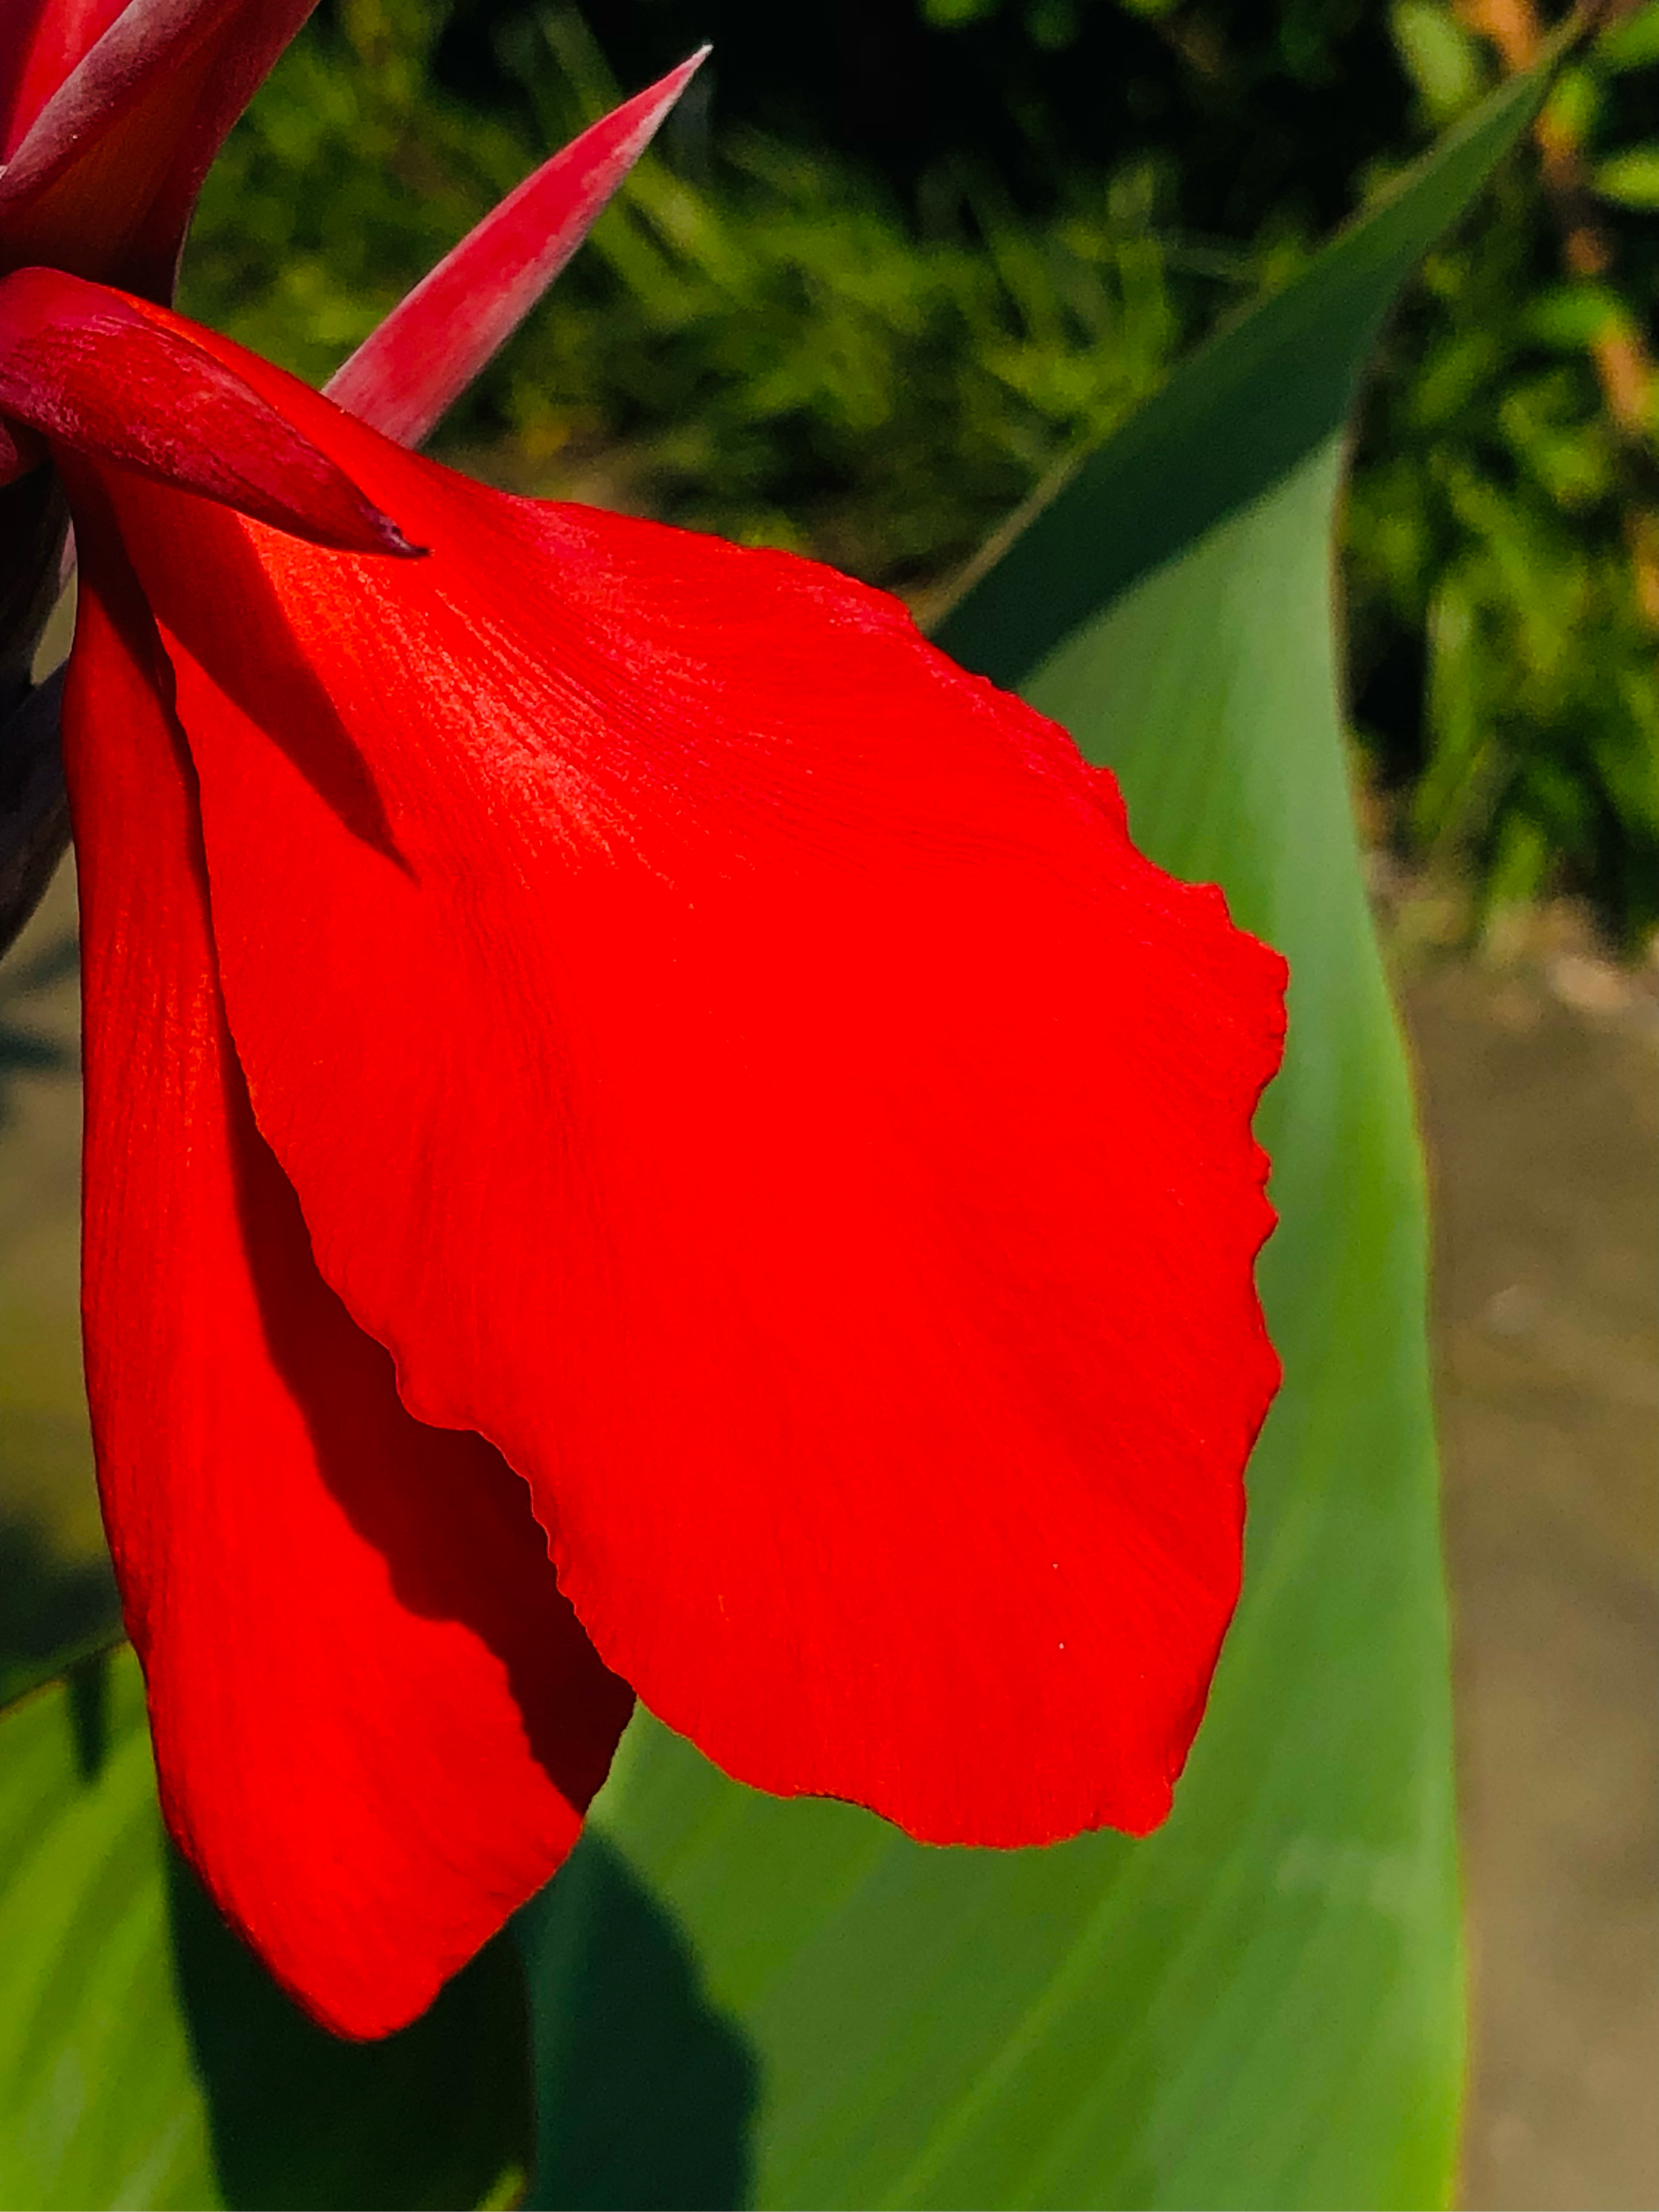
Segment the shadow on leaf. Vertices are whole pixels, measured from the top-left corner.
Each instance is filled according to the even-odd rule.
[[[500,1938],[447,1985],[428,2012],[403,2032],[374,2044],[344,2043],[313,2024],[279,1990],[222,1921],[180,1856],[168,1850],[168,1895],[178,1982],[199,2080],[208,2101],[214,2158],[225,2203],[238,2207],[467,2207],[516,2202],[531,2159],[532,2118],[526,2056],[522,1970],[509,1938]]]
[[[0,1706],[60,1671],[69,1658],[119,1632],[119,1612],[112,1575],[106,1561],[77,1562],[61,1558],[46,1533],[31,1519],[0,1516]]]
[[[758,2065],[741,2032],[709,2002],[684,1934],[610,1844],[591,1829],[559,1875],[520,1916],[516,1927],[527,1967],[535,2043],[539,2150],[529,2204],[544,2208],[635,2208],[636,2212],[726,2212],[747,2202],[750,2179],[750,2128],[758,2084]]]

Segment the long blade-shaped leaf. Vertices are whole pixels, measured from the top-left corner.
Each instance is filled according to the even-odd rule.
[[[574,1863],[525,1921],[544,2047],[541,2203],[720,2203],[741,2190],[762,2205],[1391,2206],[1443,2202],[1452,2176],[1462,2043],[1445,1629],[1424,1328],[1424,1222],[1420,1173],[1401,1055],[1362,891],[1343,769],[1332,608],[1332,525],[1343,428],[1377,324],[1416,258],[1468,202],[1528,117],[1535,85],[1506,93],[1287,289],[1196,359],[1010,545],[945,624],[949,648],[1052,711],[1121,777],[1139,842],[1167,867],[1223,883],[1237,917],[1291,957],[1291,1050],[1261,1119],[1282,1218],[1261,1274],[1286,1383],[1254,1462],[1246,1596],[1172,1820],[1145,1843],[1102,1834],[1042,1853],[928,1852],[848,1807],[774,1802],[743,1791],[649,1721],[638,1723],[597,1814],[602,1866]],[[675,2060],[641,2058],[626,2023],[647,2018],[667,1958],[688,1990]]]
[[[0,2203],[9,2208],[280,2206],[455,2206],[511,2201],[529,2153],[522,2003],[517,1962],[498,1943],[456,1980],[420,2023],[382,2045],[340,2044],[303,2018],[226,1929],[162,1837],[137,1664],[125,1650],[94,1656],[0,1717]]]

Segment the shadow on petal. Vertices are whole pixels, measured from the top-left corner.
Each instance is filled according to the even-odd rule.
[[[260,1309],[266,1353],[306,1424],[316,1475],[355,1532],[382,1560],[397,1606],[405,1613],[432,1623],[457,1623],[503,1670],[530,1753],[572,1809],[568,1834],[604,1779],[634,1703],[631,1690],[603,1667],[559,1588],[526,1485],[482,1437],[420,1424],[401,1406],[388,1353],[359,1330],[317,1272],[296,1198],[243,1104],[232,1130],[245,1248]],[[431,1711],[441,1687],[456,1701],[461,1742],[476,1742],[484,1714],[469,1715],[462,1678],[453,1673],[429,1692]],[[465,1769],[444,1761],[433,1776],[464,1791]],[[383,1724],[395,1741],[398,1723],[386,1711]]]
[[[223,531],[215,537],[214,551],[237,595],[243,618],[239,635],[216,635],[194,606],[187,570],[183,585],[158,597],[155,611],[165,630],[177,636],[207,668],[231,701],[285,753],[295,769],[356,838],[408,875],[414,873],[400,847],[372,771],[292,626],[258,554],[246,538]],[[339,589],[349,595],[355,584],[348,556],[337,556]],[[212,743],[212,732],[192,731],[191,745]],[[272,643],[263,660],[249,642]],[[397,702],[386,701],[386,712],[395,714]]]

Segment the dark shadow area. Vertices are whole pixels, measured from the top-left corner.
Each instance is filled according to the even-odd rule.
[[[78,1777],[83,1784],[95,1781],[103,1768],[110,1741],[110,1669],[114,1647],[107,1644],[74,1660],[67,1668],[66,1680],[68,1714]]]
[[[1388,38],[1384,13],[1352,0],[1275,8],[1270,0],[1234,0],[1227,8],[951,5],[914,7],[887,0],[841,0],[834,9],[796,11],[767,0],[612,0],[585,12],[622,87],[644,84],[704,40],[713,40],[718,116],[868,157],[889,190],[915,204],[940,170],[990,171],[1019,206],[1048,208],[1064,174],[1165,149],[1188,102],[1205,125],[1181,143],[1184,219],[1200,234],[1249,230],[1261,205],[1292,198],[1304,225],[1328,229],[1348,210],[1353,168],[1393,147],[1406,126],[1411,90]],[[441,12],[440,75],[460,95],[509,113],[527,105],[526,71],[512,66],[538,12],[533,0],[468,0]]]
[[[604,1780],[634,1704],[632,1689],[604,1667],[560,1589],[526,1484],[482,1437],[419,1423],[403,1407],[390,1355],[362,1331],[318,1271],[295,1193],[254,1124],[244,1083],[233,1064],[226,1071],[240,1205],[264,1323],[266,1346],[309,1427],[317,1474],[357,1531],[385,1560],[398,1606],[419,1618],[460,1621],[503,1662],[531,1751],[566,1801],[583,1813]],[[411,1709],[397,1716],[397,1725],[443,1727],[444,1717]],[[294,1615],[280,1625],[248,1623],[249,1633],[291,1634]]]
[[[0,696],[9,704],[27,684],[35,643],[58,595],[59,556],[67,523],[67,507],[55,471],[42,465],[0,489]]]
[[[182,1858],[168,1850],[169,1911],[179,1986],[198,2070],[209,2105],[214,2154],[225,2203],[238,2207],[451,2208],[513,2200],[531,2158],[532,2118],[526,2053],[523,1971],[511,1940],[501,1936],[449,1984],[428,2013],[401,2033],[373,2045],[343,2042],[314,2025],[286,1997],[222,1921]]]
[[[14,1004],[73,975],[78,962],[78,945],[72,933],[56,940],[33,957],[8,968],[0,988],[0,1126],[9,1119],[12,1109],[11,1089],[15,1077],[29,1073],[74,1073],[76,1063],[75,1052],[56,1038],[40,1034],[27,1023],[17,1021],[10,1010]]]
[[[408,875],[413,872],[398,847],[371,769],[297,640],[272,585],[252,549],[234,530],[224,529],[214,537],[216,592],[210,596],[195,586],[182,589],[165,570],[144,575],[155,617],[182,644],[218,687],[284,755],[351,835]]]
[[[106,1561],[70,1565],[58,1554],[47,1536],[31,1521],[0,1516],[0,1705],[61,1670],[65,1662],[85,1653],[88,1646],[119,1634],[120,1615],[112,1576]]]
[[[752,2164],[749,2136],[758,2087],[758,2062],[737,2027],[712,2005],[684,1935],[614,1848],[591,1829],[556,1879],[520,1915],[516,1925],[527,1966],[536,2048],[538,2155],[529,2203],[538,2208],[634,2208],[634,2212],[724,2212],[749,2203]]]

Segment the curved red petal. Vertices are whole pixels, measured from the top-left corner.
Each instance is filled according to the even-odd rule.
[[[187,325],[120,293],[53,270],[30,268],[0,279],[0,410],[59,446],[225,504],[325,546],[408,556],[419,551],[329,458],[214,355],[190,340]]]
[[[577,251],[593,223],[649,143],[709,50],[705,47],[654,84],[596,123],[516,188],[409,294],[331,379],[325,390],[337,404],[399,444],[417,445],[508,338]]]
[[[10,149],[0,179],[0,270],[37,264],[62,268],[161,300],[170,299],[178,257],[203,178],[228,131],[316,0],[132,0],[118,10],[100,0],[61,0],[44,14],[12,100]]]
[[[729,1771],[769,1789],[855,1797],[927,1838],[1012,1844],[1164,1816],[1237,1589],[1244,1460],[1277,1377],[1251,1276],[1270,1218],[1249,1116],[1280,1050],[1282,962],[1228,924],[1218,893],[1178,885],[1133,852],[1111,780],[1086,769],[1061,732],[927,647],[895,603],[813,565],[611,516],[505,500],[386,447],[269,369],[244,371],[431,542],[432,559],[404,567],[326,556],[156,492],[119,486],[124,529],[164,630],[200,783],[215,936],[230,1022],[262,1128],[300,1194],[323,1273],[395,1359],[412,1411],[487,1434],[529,1480],[568,1595],[605,1661]]]
[[[9,0],[0,41],[0,162],[10,161],[43,107],[122,12],[124,0]]]
[[[103,586],[119,584],[94,550],[86,568],[64,718],[81,872],[87,1009],[86,1344],[100,1486],[131,1632],[147,1671],[161,1794],[171,1826],[226,1912],[299,2001],[337,2033],[375,2036],[403,2024],[548,1875],[570,1847],[631,1706],[631,1695],[599,1662],[561,1596],[522,1485],[481,1439],[422,1427],[400,1406],[386,1354],[359,1332],[316,1272],[294,1194],[254,1129],[212,977],[191,781],[157,689],[142,607],[113,617]]]

